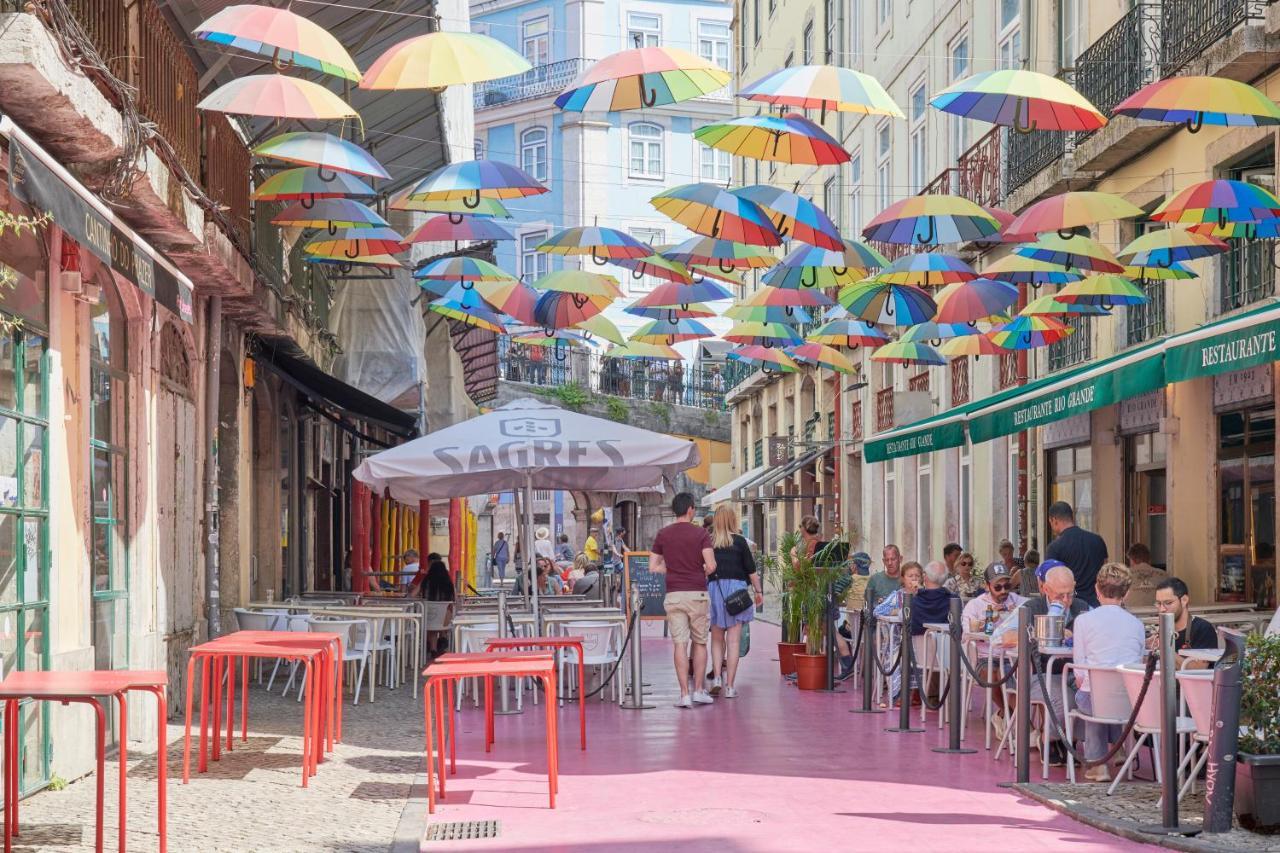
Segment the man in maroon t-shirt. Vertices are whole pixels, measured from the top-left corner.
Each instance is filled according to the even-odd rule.
[[[706,672],[709,617],[709,600],[707,590],[707,577],[715,572],[715,559],[711,536],[707,530],[693,523],[696,503],[691,494],[684,492],[675,495],[671,507],[677,521],[659,531],[651,549],[650,571],[666,576],[665,612],[673,643],[674,665],[680,693],[676,707],[691,708],[693,703],[709,704],[714,701],[702,685],[702,673]],[[694,686],[691,693],[691,672]]]

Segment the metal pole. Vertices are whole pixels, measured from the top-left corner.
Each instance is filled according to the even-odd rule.
[[[1160,825],[1140,827],[1143,832],[1161,835],[1195,835],[1201,831],[1201,827],[1179,826],[1178,801],[1178,750],[1177,719],[1179,707],[1176,689],[1177,662],[1175,648],[1176,631],[1173,613],[1160,613],[1159,632],[1159,657],[1161,718],[1160,731],[1160,753],[1155,760],[1161,761],[1162,791],[1161,799],[1162,821]]]
[[[207,323],[205,409],[205,424],[206,456],[204,493],[205,501],[205,585],[207,632],[209,639],[221,635],[220,608],[219,522],[220,501],[218,482],[220,375],[222,328],[221,295],[213,293],[208,300]]]
[[[922,733],[924,728],[912,728],[910,718],[911,703],[910,699],[911,693],[912,663],[911,612],[914,596],[904,592],[902,596],[902,608],[898,670],[900,687],[899,692],[899,718],[897,727],[886,728],[886,732],[903,733]]]
[[[535,636],[543,636],[542,617],[539,606],[539,591],[537,582],[536,563],[536,557],[534,545],[534,527],[532,507],[533,495],[532,473],[527,473],[526,478],[524,505],[526,536],[526,542],[524,552],[527,561],[528,583],[532,590],[531,597],[531,603],[534,619],[534,628]]]
[[[505,590],[498,590],[498,637],[504,639],[507,635],[507,612],[508,608]],[[504,675],[499,682],[501,694],[501,710],[496,713],[510,714],[508,680]]]
[[[862,610],[860,618],[860,627],[862,647],[862,697],[861,708],[851,709],[850,713],[865,714],[876,714],[884,712],[872,706],[872,697],[875,681],[875,647],[876,635],[875,616],[867,602]]]
[[[1029,784],[1030,772],[1030,693],[1032,677],[1030,655],[1029,631],[1031,618],[1028,605],[1025,603],[1019,607],[1017,614],[1017,676],[1018,692],[1016,714],[1016,779],[1019,784]]]
[[[835,650],[836,646],[835,639],[835,604],[834,577],[828,581],[825,614],[824,651],[826,658],[826,683],[820,692],[845,692],[844,688],[837,686],[835,678],[835,671],[836,659]]]
[[[1204,833],[1223,833],[1231,831],[1234,801],[1240,708],[1242,685],[1241,681],[1244,640],[1242,635],[1234,631],[1222,631],[1226,650],[1214,670],[1213,718],[1216,724],[1207,747],[1209,756],[1206,767],[1205,798],[1203,828]]]
[[[975,749],[961,747],[963,703],[963,678],[961,669],[962,639],[963,634],[962,621],[963,602],[959,596],[953,596],[950,600],[949,631],[949,661],[947,711],[949,718],[949,743],[947,747],[936,747],[931,751],[947,754],[961,754],[977,752]]]
[[[631,593],[632,633],[630,641],[630,696],[619,706],[624,709],[633,710],[651,709],[655,706],[644,704],[641,640],[642,635],[640,614],[642,603],[639,590],[634,588]]]

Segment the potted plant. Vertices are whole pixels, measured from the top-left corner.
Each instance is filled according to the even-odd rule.
[[[1280,829],[1280,636],[1266,637],[1254,634],[1248,638],[1243,666],[1240,722],[1241,731],[1236,768],[1235,810],[1243,825],[1250,829],[1271,830]]]
[[[801,641],[803,618],[796,596],[791,593],[791,580],[794,570],[794,556],[799,540],[799,535],[794,532],[788,532],[782,536],[779,546],[779,553],[766,558],[764,562],[766,571],[777,571],[781,573],[782,585],[781,622],[782,636],[778,646],[779,661],[781,674],[785,676],[795,673],[794,654],[805,650],[805,644]]]

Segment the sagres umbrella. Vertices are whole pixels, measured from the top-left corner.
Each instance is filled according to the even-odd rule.
[[[889,262],[877,250],[856,241],[845,240],[841,251],[832,251],[813,246],[798,247],[790,252],[779,265],[765,274],[762,280],[765,284],[781,287],[812,287],[825,288],[852,284],[864,278],[871,271],[887,266]]]
[[[1005,350],[1022,350],[1043,347],[1061,340],[1076,331],[1073,327],[1050,315],[1038,314],[1019,316],[990,330],[987,335],[992,341]]]
[[[832,370],[838,373],[847,374],[855,374],[858,370],[848,357],[832,347],[814,342],[807,342],[785,348],[785,352],[798,362]]]
[[[749,345],[743,345],[727,351],[725,355],[726,359],[760,367],[766,372],[774,372],[787,373],[798,372],[799,366],[791,356],[782,348],[773,346]]]
[[[392,229],[384,227],[362,228],[340,229],[335,235],[326,235],[304,245],[303,251],[311,256],[353,260],[361,256],[378,255],[392,255],[402,251],[402,237]]]
[[[828,65],[790,66],[774,72],[738,90],[738,97],[765,103],[820,110],[820,120],[825,122],[827,112],[845,112],[906,118],[878,80],[870,75],[847,68]]]
[[[420,181],[407,196],[407,200],[460,200],[467,211],[477,211],[483,198],[504,199],[521,198],[548,192],[548,188],[517,167],[496,160],[472,160],[453,163],[445,166]]]
[[[768,114],[753,116],[744,116],[703,126],[694,132],[695,139],[708,146],[737,156],[789,164],[823,166],[849,162],[850,157],[837,140],[815,123],[800,115],[792,113],[781,117]]]
[[[374,198],[377,194],[375,190],[359,178],[351,174],[339,172],[326,176],[321,175],[320,170],[313,167],[300,167],[277,172],[256,187],[250,197],[256,201],[300,201],[304,208],[319,199],[351,198]]]
[[[863,321],[850,318],[842,318],[825,322],[806,337],[807,341],[835,346],[851,347],[868,346],[877,346],[888,341],[889,336],[874,326]]]
[[[619,52],[597,62],[583,72],[555,101],[556,106],[565,111],[619,111],[663,106],[698,97],[723,88],[731,80],[731,75],[714,63],[677,48],[663,47],[644,47]]]
[[[361,73],[348,52],[332,34],[308,19],[287,9],[247,4],[228,6],[197,26],[192,33],[199,39],[271,58],[273,66],[281,70],[294,65],[353,81],[361,80]]]
[[[808,199],[796,193],[763,184],[756,184],[732,190],[734,194],[753,202],[763,209],[780,235],[806,244],[833,251],[844,250],[844,243],[837,226],[824,211]]]
[[[1000,314],[1016,302],[1019,294],[1017,286],[1007,282],[989,279],[976,279],[949,285],[938,293],[935,319],[942,323],[972,323]]]
[[[1002,229],[1002,236],[1023,239],[1034,239],[1038,233],[1055,231],[1065,238],[1071,236],[1073,229],[1102,222],[1138,217],[1143,215],[1142,209],[1111,192],[1077,191],[1059,194],[1035,203]]]
[[[538,291],[521,281],[511,278],[499,280],[480,280],[474,282],[474,290],[489,304],[497,310],[514,318],[519,322],[530,325],[536,324],[534,312],[539,295]]]
[[[897,244],[933,245],[970,242],[997,234],[999,222],[982,207],[962,197],[940,194],[911,196],[893,204],[876,215],[862,231],[865,239]]]
[[[710,237],[694,237],[662,250],[662,255],[671,260],[686,264],[698,264],[717,267],[721,272],[729,273],[734,270],[766,268],[777,264],[777,258],[766,249],[726,239],[717,239]]]
[[[896,340],[885,344],[876,349],[871,356],[872,361],[909,365],[921,365],[936,366],[946,364],[946,359],[932,346],[923,342]]]
[[[255,155],[300,165],[318,167],[322,178],[335,172],[344,172],[364,177],[387,180],[391,175],[369,153],[357,145],[333,134],[318,132],[292,132],[278,135],[260,144],[252,150]]]
[[[569,228],[558,232],[536,247],[538,251],[560,255],[589,255],[597,265],[604,265],[612,260],[644,258],[654,253],[654,248],[617,229],[595,226]]]
[[[632,340],[620,346],[614,346],[604,354],[604,358],[631,359],[650,359],[677,360],[682,358],[679,352],[669,345],[648,343]]]
[[[731,193],[716,184],[694,183],[675,187],[661,192],[651,198],[650,204],[661,213],[698,234],[710,237],[762,246],[775,246],[781,244],[781,239],[765,212],[757,205]]]
[[[775,322],[770,323],[758,322],[738,322],[722,336],[724,340],[743,345],[778,346],[789,346],[801,343],[804,339],[796,330],[787,324]]]
[[[887,267],[875,274],[874,281],[921,286],[931,286],[938,287],[958,282],[970,281],[979,278],[978,273],[964,261],[957,257],[938,253],[907,254],[896,259]]]
[[[383,90],[428,89],[437,91],[453,85],[473,83],[521,74],[533,68],[525,58],[498,40],[478,33],[436,31],[404,40],[387,49],[365,73],[359,84],[362,89]]]
[[[1142,267],[1154,266],[1167,267],[1174,263],[1208,257],[1226,252],[1229,248],[1228,244],[1214,237],[1180,228],[1161,228],[1142,235],[1132,241],[1121,250],[1119,257],[1131,265]]]
[[[1232,223],[1250,223],[1277,218],[1280,214],[1280,200],[1264,187],[1244,181],[1219,179],[1192,184],[1165,201],[1149,217],[1156,221],[1175,223],[1216,223],[1222,226]]]
[[[346,198],[319,199],[307,204],[297,202],[289,205],[274,216],[271,222],[277,226],[325,229],[331,234],[335,234],[339,228],[359,228],[390,227],[385,219],[367,205]]]
[[[1034,243],[1019,245],[1013,250],[1016,254],[1062,266],[1069,270],[1118,273],[1123,270],[1123,266],[1107,248],[1091,238],[1079,235],[1063,238],[1055,233],[1044,235]]]
[[[1114,306],[1143,304],[1147,302],[1148,298],[1145,292],[1126,278],[1112,274],[1102,274],[1088,277],[1080,281],[1069,284],[1052,295],[1057,301],[1072,304],[1094,304],[1108,310]]]
[[[493,241],[506,241],[515,239],[515,235],[505,227],[486,217],[466,216],[458,217],[459,222],[445,213],[431,218],[405,236],[405,245],[424,242]]]
[[[534,309],[534,317],[537,324],[549,329],[564,329],[574,327],[598,315],[614,301],[611,297],[593,296],[551,290],[543,292],[539,297]]]
[[[1062,284],[1078,280],[1084,276],[1083,272],[1068,269],[1062,265],[1033,259],[1012,253],[990,264],[980,272],[981,277],[1017,284],[1029,284],[1036,287],[1046,284]]]
[[[1107,315],[1109,311],[1097,305],[1086,303],[1072,303],[1057,301],[1056,294],[1043,296],[1033,300],[1018,312],[1019,317],[1049,316],[1082,315],[1086,316]]]
[[[1046,74],[1022,69],[1003,69],[978,73],[957,82],[929,100],[931,105],[947,113],[1012,128],[1020,134],[1036,130],[1075,131],[1095,131],[1107,123],[1105,116],[1091,103],[1068,84]]]
[[[621,258],[613,260],[613,264],[629,270],[632,278],[639,281],[647,275],[670,283],[691,284],[694,280],[692,274],[685,265],[659,254],[650,254],[639,258]]]
[[[1280,124],[1280,107],[1256,88],[1245,83],[1221,77],[1203,76],[1178,76],[1148,84],[1121,102],[1112,110],[1113,114],[1173,123],[1183,123],[1191,133],[1198,132],[1204,125],[1227,126],[1259,126]]]
[[[298,78],[277,74],[248,75],[231,81],[209,94],[197,104],[197,109],[240,115],[273,118],[287,118],[305,120],[333,120],[358,117],[356,111],[338,96],[319,84]]]
[[[978,357],[988,355],[1001,355],[1008,351],[997,345],[985,333],[954,337],[942,340],[936,348],[939,354],[948,358],[954,358],[966,356]]]
[[[680,319],[673,321],[658,319],[645,324],[629,337],[634,342],[669,345],[685,341],[713,337],[714,333],[704,324],[694,319]]]
[[[937,307],[932,297],[922,289],[911,285],[900,285],[871,280],[846,286],[839,292],[838,301],[855,317],[872,323],[903,326],[916,324],[931,319],[935,313]]]

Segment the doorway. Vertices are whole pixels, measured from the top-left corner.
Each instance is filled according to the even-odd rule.
[[[1151,563],[1158,568],[1167,570],[1167,476],[1166,471],[1167,443],[1165,435],[1154,432],[1129,436],[1125,445],[1127,481],[1126,496],[1127,544],[1143,543],[1151,550]]]
[[[1220,601],[1252,602],[1262,609],[1275,607],[1275,414],[1272,408],[1222,413],[1219,417],[1218,479],[1219,555],[1215,596]]]

